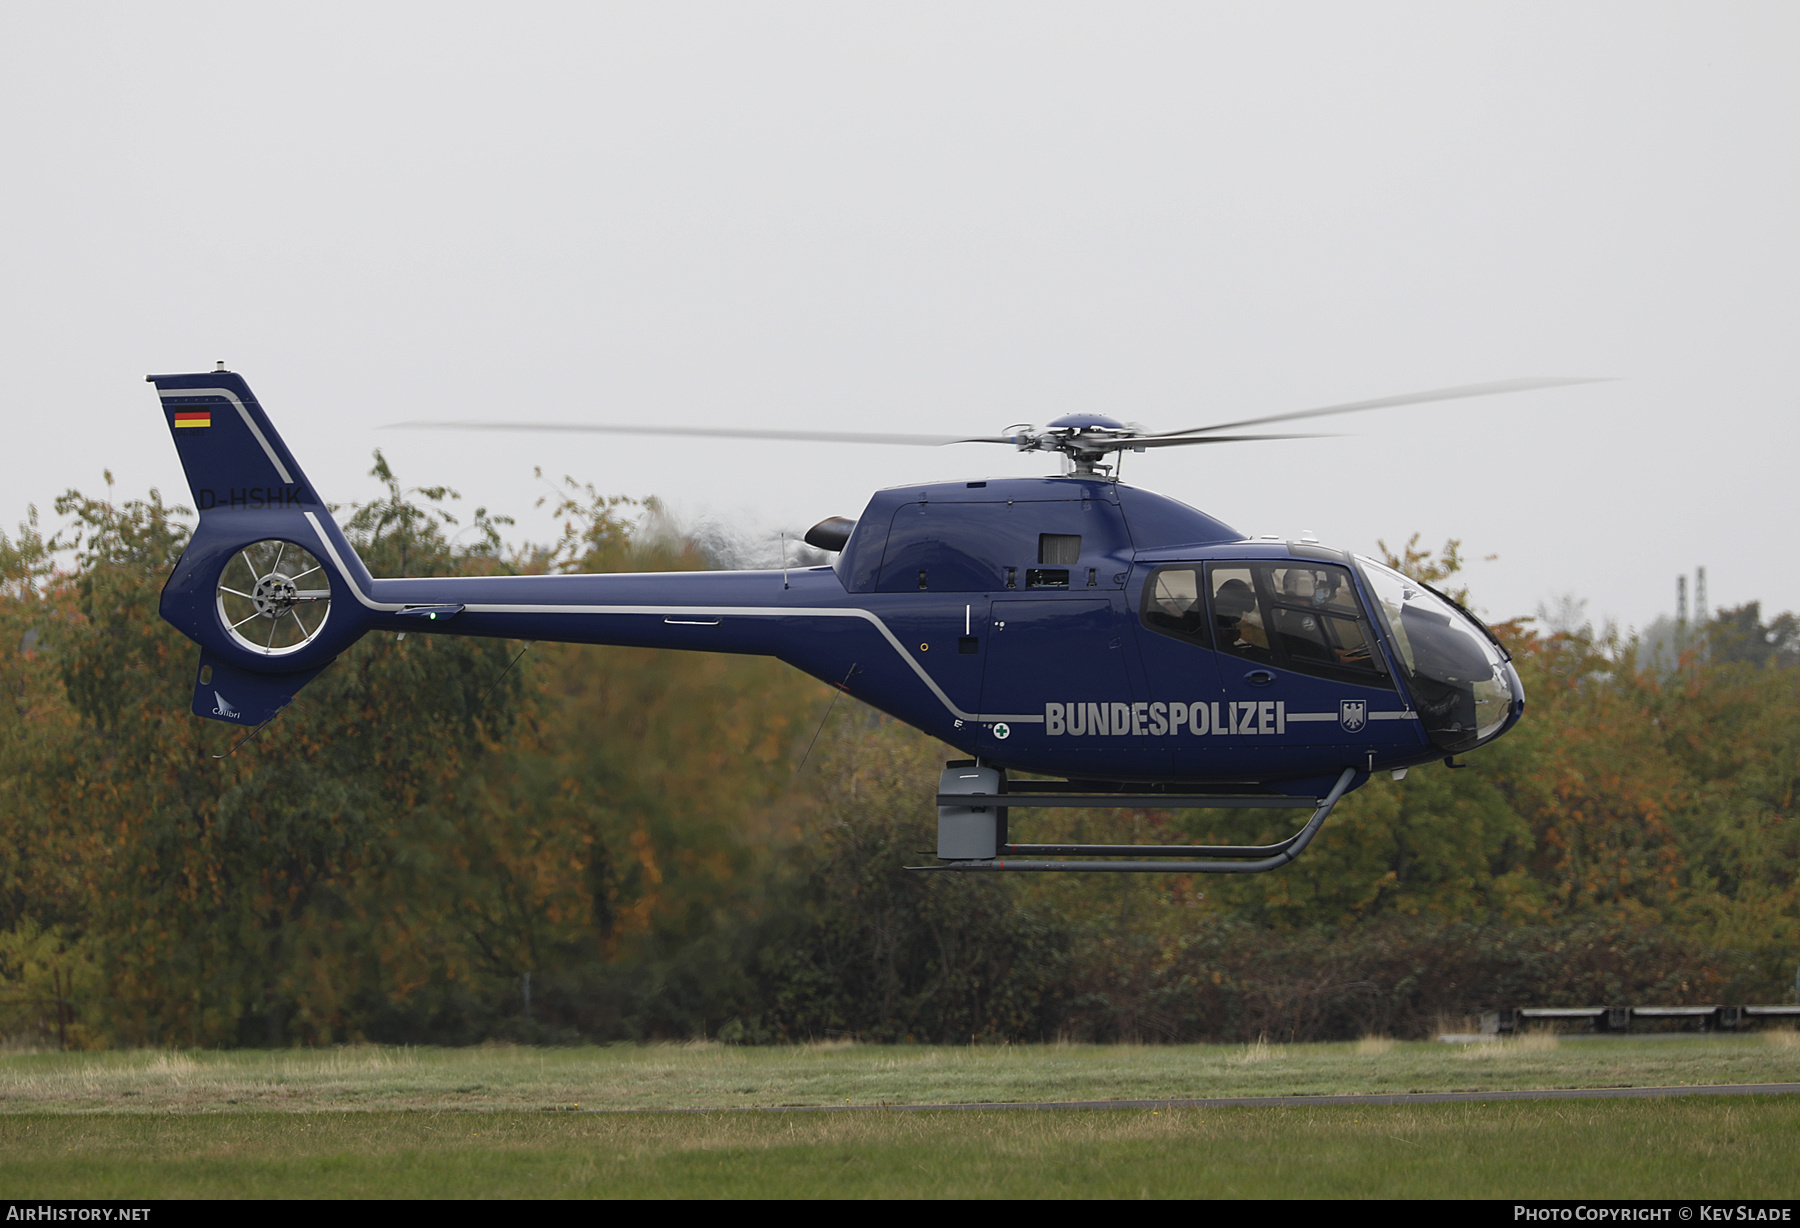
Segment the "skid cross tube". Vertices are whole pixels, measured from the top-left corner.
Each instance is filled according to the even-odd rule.
[[[969,872],[1070,872],[1246,874],[1268,872],[1290,863],[1303,852],[1354,780],[1357,769],[1346,767],[1328,795],[1316,802],[1315,812],[1303,828],[1286,842],[1262,846],[1003,845],[1002,854],[1063,852],[1091,856],[1199,856],[1255,858],[1235,861],[1104,861],[1023,859],[1007,855],[988,860],[960,860],[925,868]],[[1253,799],[1233,798],[1162,797],[1158,796],[1158,805],[1208,806],[1224,802],[1238,806],[1254,804]],[[1261,804],[1276,807],[1310,804],[1303,800],[1271,797]],[[1118,804],[1105,795],[1093,794],[1084,803],[1091,808]],[[1035,798],[1025,802],[1026,794],[985,795],[997,803],[1003,798],[1019,797],[1023,806],[1040,804]],[[948,795],[965,806],[980,795]]]

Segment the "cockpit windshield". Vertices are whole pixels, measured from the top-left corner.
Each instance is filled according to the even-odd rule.
[[[1421,720],[1435,745],[1451,753],[1473,748],[1503,730],[1511,714],[1514,700],[1510,669],[1494,643],[1471,618],[1417,582],[1376,561],[1358,555],[1357,560],[1381,611]]]

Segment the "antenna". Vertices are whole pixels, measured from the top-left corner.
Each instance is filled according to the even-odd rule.
[[[1677,582],[1676,629],[1678,650],[1685,645],[1687,622],[1687,577],[1679,574]]]

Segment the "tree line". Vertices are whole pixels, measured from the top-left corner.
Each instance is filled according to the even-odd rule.
[[[1522,672],[1531,706],[1520,727],[1455,771],[1436,765],[1372,783],[1345,801],[1299,863],[1264,876],[973,876],[908,872],[935,843],[931,794],[948,749],[769,659],[385,634],[363,638],[256,738],[188,713],[197,650],[157,617],[158,594],[187,537],[187,513],[157,496],[123,499],[65,495],[60,537],[28,518],[0,549],[0,1033],[88,1046],[527,1042],[707,1037],[748,1044],[843,1036],[875,1041],[1173,1040],[1415,1035],[1497,1005],[1776,1001],[1790,995],[1796,954],[1800,710],[1793,616],[1722,610],[1674,668],[1642,668],[1631,640],[1517,619],[1497,626]],[[635,532],[630,504],[569,484],[557,543],[518,548],[483,510],[461,523],[449,490],[405,487],[377,456],[384,497],[345,511],[345,529],[376,575],[704,568],[707,552],[677,535]],[[1119,811],[1031,819],[1031,839],[1244,843],[1284,836],[1255,813]],[[1455,584],[1458,543],[1430,554],[1413,538],[1392,561],[1425,581]]]

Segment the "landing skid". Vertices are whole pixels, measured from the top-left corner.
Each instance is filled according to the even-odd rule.
[[[937,865],[910,869],[980,872],[1175,873],[1242,874],[1267,872],[1289,864],[1304,851],[1356,777],[1356,769],[1346,767],[1326,797],[1316,799],[1237,793],[1169,793],[1157,788],[1110,792],[1079,782],[1006,781],[1003,771],[966,761],[946,767],[940,782]],[[1186,845],[1017,844],[1007,842],[1008,810],[1013,807],[1089,808],[1246,809],[1312,809],[1311,818],[1288,840],[1264,846]],[[1203,858],[1208,860],[1143,860],[1139,858]]]

